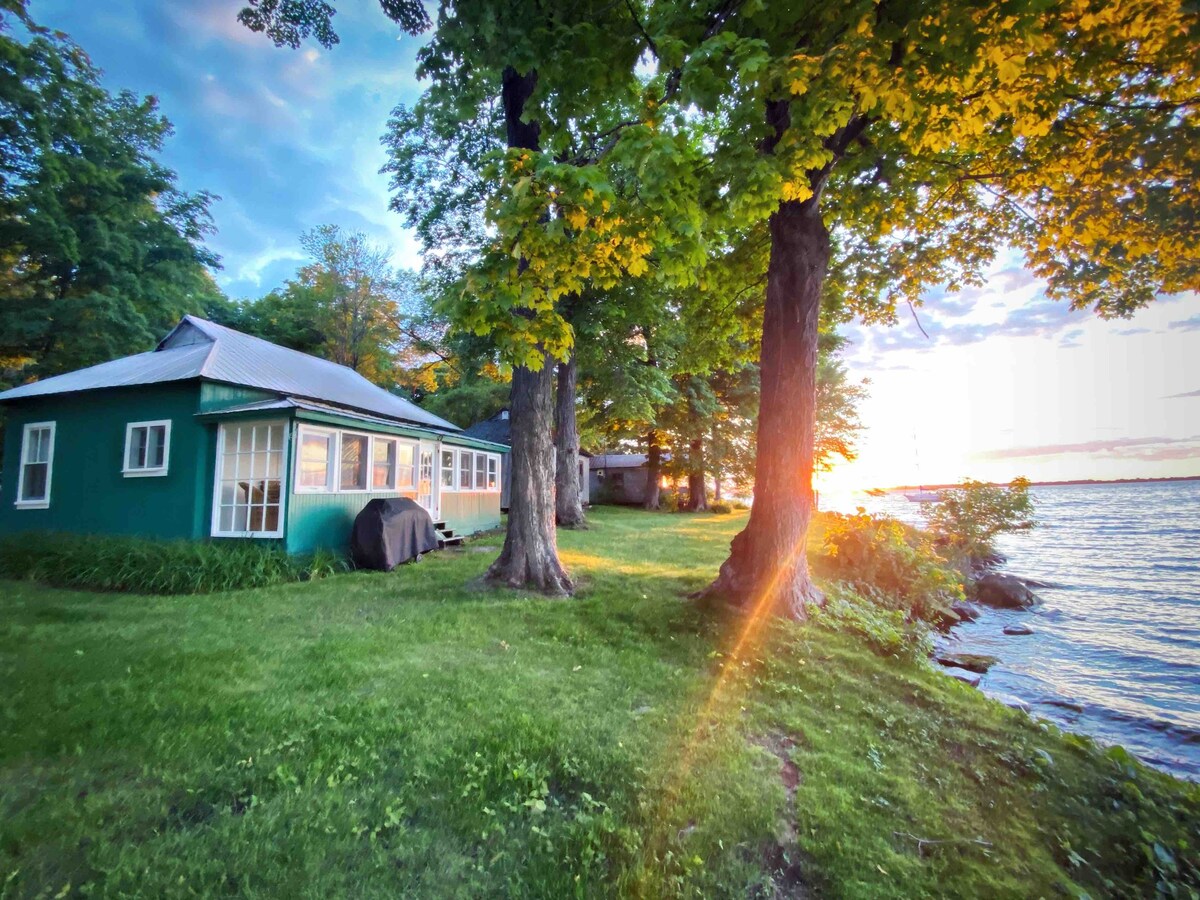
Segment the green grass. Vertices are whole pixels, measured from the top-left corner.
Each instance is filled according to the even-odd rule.
[[[499,537],[383,574],[357,573],[301,584],[203,596],[169,597],[76,593],[19,582],[0,582],[0,896],[478,897],[665,896],[1003,897],[1153,893],[1156,879],[1193,879],[1200,813],[1198,791],[1015,714],[919,663],[877,656],[856,638],[815,626],[772,624],[735,651],[743,620],[698,609],[680,598],[710,579],[746,514],[681,516],[594,509],[591,531],[560,534],[563,558],[581,585],[578,599],[554,601],[477,587]]]

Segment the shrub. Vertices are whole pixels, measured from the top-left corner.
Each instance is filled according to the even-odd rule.
[[[858,635],[876,652],[885,656],[924,657],[933,650],[928,630],[922,623],[910,620],[901,609],[892,609],[859,595],[849,584],[835,583],[828,587],[825,604],[813,610],[813,620],[842,632]]]
[[[964,598],[960,573],[938,553],[929,535],[892,519],[869,515],[861,509],[854,515],[829,514],[817,564],[831,579],[844,582],[860,597],[880,607],[901,612],[906,620],[935,624],[943,619],[953,603]]]
[[[82,536],[47,533],[29,533],[0,540],[0,577],[37,581],[60,586],[94,590],[160,594],[186,594],[207,593],[322,578],[349,568],[343,558],[326,550],[307,556],[289,556],[281,547],[252,542],[165,541],[127,536]]]
[[[1030,482],[1024,478],[1016,478],[1007,486],[996,486],[968,479],[958,487],[940,492],[940,502],[925,511],[929,528],[942,545],[968,560],[982,560],[995,555],[994,538],[1000,534],[1035,528],[1033,501],[1029,494]]]
[[[678,492],[671,490],[664,490],[660,492],[660,510],[673,513],[678,512],[680,508],[680,500]]]
[[[733,508],[730,504],[720,501],[709,504],[709,511],[714,514],[726,515],[732,512]]]

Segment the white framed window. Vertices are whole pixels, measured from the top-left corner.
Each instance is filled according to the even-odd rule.
[[[372,442],[371,458],[372,462],[371,489],[378,491],[393,491],[397,482],[397,443],[396,439],[373,437]]]
[[[334,472],[333,461],[336,453],[337,435],[335,431],[303,426],[299,430],[298,457],[295,469],[295,492],[300,493],[332,492],[334,488],[333,478]]]
[[[28,423],[23,428],[17,495],[15,506],[22,508],[49,508],[56,426],[55,422]]]
[[[474,488],[478,491],[485,491],[487,488],[487,455],[482,453],[474,453],[475,461],[475,469]]]
[[[441,490],[444,492],[454,492],[456,484],[456,469],[455,450],[443,448],[440,452],[440,472],[439,477]]]
[[[282,422],[240,422],[222,424],[219,429],[212,526],[213,536],[233,537],[275,538],[283,536],[284,504],[282,487],[286,432],[286,425]]]
[[[500,489],[499,468],[499,456],[490,454],[487,458],[487,491],[497,491]]]
[[[125,443],[124,462],[122,472],[125,477],[165,476],[168,471],[171,429],[171,420],[156,420],[158,421],[132,422],[127,424]]]
[[[366,491],[368,486],[369,435],[343,432],[340,435],[340,448],[339,459],[340,463],[339,488],[343,492]]]
[[[458,450],[459,470],[458,487],[460,491],[471,491],[473,487],[473,459],[474,455],[471,451],[463,450]]]
[[[413,491],[416,487],[416,446],[406,442],[399,442],[396,489],[400,491]]]

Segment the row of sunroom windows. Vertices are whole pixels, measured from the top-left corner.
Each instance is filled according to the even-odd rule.
[[[382,435],[306,426],[299,428],[294,488],[297,493],[387,492],[414,493],[420,502],[432,500],[434,452],[431,447],[422,449],[418,443]],[[241,423],[222,425],[213,516],[213,535],[225,537],[282,537],[283,495],[284,424]],[[498,455],[461,448],[443,448],[440,452],[440,492],[500,492]]]
[[[429,495],[432,491],[433,467],[432,448],[421,449],[418,443],[381,435],[302,426],[299,435],[299,456],[295,488],[298,493],[377,491],[414,492]],[[500,489],[498,455],[464,449],[443,447],[440,452],[439,484],[443,492],[466,491],[494,492]]]

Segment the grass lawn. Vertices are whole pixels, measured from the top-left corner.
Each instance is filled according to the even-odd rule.
[[[581,585],[577,599],[555,602],[477,586],[501,539],[493,536],[387,574],[359,573],[271,589],[173,598],[71,592],[0,581],[0,896],[185,896],[225,894],[280,897],[677,896],[1015,897],[1152,892],[1157,879],[1193,879],[1200,824],[1198,791],[995,704],[922,663],[875,656],[859,639],[816,625],[772,624],[741,641],[743,618],[695,608],[680,597],[710,580],[743,516],[671,515],[598,508],[590,531],[560,534],[563,559]]]

